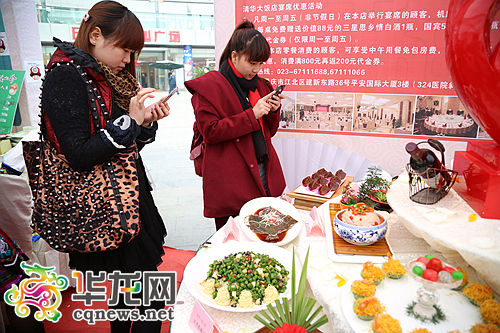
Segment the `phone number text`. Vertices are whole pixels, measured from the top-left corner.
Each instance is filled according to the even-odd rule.
[[[339,69],[335,68],[331,69],[323,68],[324,69],[318,68],[302,68],[304,69],[296,68],[291,69],[277,69],[275,74],[282,75],[340,75],[359,76],[363,76],[367,73],[365,69]]]

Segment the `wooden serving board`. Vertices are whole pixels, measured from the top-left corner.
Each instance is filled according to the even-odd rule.
[[[287,193],[288,196],[294,198],[294,206],[299,209],[311,210],[313,207],[317,207],[321,205],[331,199],[338,196],[343,194],[344,190],[354,179],[352,176],[347,176],[343,182],[335,192],[329,197],[325,197],[294,192],[300,187],[300,185],[291,192]]]
[[[381,240],[373,244],[364,246],[351,244],[347,242],[338,235],[335,231],[333,226],[333,222],[336,214],[340,210],[340,204],[330,203],[330,219],[332,231],[334,248],[335,253],[340,254],[362,255],[375,256],[385,256],[389,253],[393,254],[389,247],[385,237]]]

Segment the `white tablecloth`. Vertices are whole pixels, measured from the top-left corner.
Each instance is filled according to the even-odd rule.
[[[67,253],[59,252],[49,247],[47,243],[41,239],[32,243],[32,230],[30,226],[31,221],[32,205],[31,192],[28,182],[23,176],[19,176],[0,174],[0,226],[21,248],[28,256],[33,263],[38,263],[43,266],[49,267],[54,266],[57,274],[62,274],[69,278],[72,286],[74,284],[69,267],[69,257]]]
[[[308,280],[310,286],[315,297],[328,311],[329,315],[333,321],[330,322],[334,332],[353,332],[347,322],[341,309],[341,298],[346,288],[350,288],[349,282],[342,286],[338,287],[337,284],[340,280],[335,278],[337,274],[347,281],[351,281],[356,279],[360,279],[360,272],[362,268],[362,264],[343,263],[334,262],[329,259],[327,255],[326,240],[319,238],[310,238],[302,236],[297,241],[297,248],[299,256],[303,261],[308,245],[311,248],[309,261]],[[386,237],[392,249],[395,254],[395,258],[400,259],[403,264],[418,256],[432,254],[441,257],[444,255],[431,249],[425,241],[414,236],[405,228],[396,214],[392,212],[388,220],[389,226],[388,233]],[[467,269],[470,273],[472,279],[476,278],[472,269],[464,262],[459,258],[445,256],[447,261],[451,264],[456,265],[460,265]],[[319,215],[325,226],[330,226],[328,205],[326,204],[319,207]]]
[[[409,191],[408,176],[404,173],[393,183],[387,195],[389,203],[396,213],[401,217],[401,221],[408,230],[418,237],[423,239],[434,249],[443,253],[447,256],[461,257],[476,270],[479,275],[498,293],[500,293],[500,220],[484,219],[476,214],[477,220],[469,223],[469,216],[476,212],[452,189],[445,197],[435,204],[431,205],[424,205],[413,202],[409,198]]]
[[[337,274],[346,280],[358,279],[363,264],[343,263],[334,262],[328,258],[326,238],[322,237],[308,237],[304,227],[301,234],[291,243],[284,247],[290,249],[292,245],[296,246],[298,256],[302,263],[309,247],[310,251],[308,270],[309,293],[324,307],[324,312],[329,316],[329,323],[319,328],[323,332],[344,332],[348,333],[352,331],[342,312],[340,303],[341,295],[346,289],[351,287],[347,283],[342,286],[337,286],[339,279],[335,278]],[[443,255],[431,249],[424,240],[416,237],[406,230],[397,215],[393,213],[389,221],[389,229],[387,238],[397,258],[404,263],[417,256],[426,254]],[[263,326],[252,317],[257,313],[242,314],[216,310],[209,307],[204,307],[224,332],[235,333],[254,332]],[[171,327],[171,333],[182,333],[191,332],[188,323],[195,300],[181,283],[177,299],[178,304],[174,308],[174,320]],[[453,265],[460,265],[467,269],[471,278],[477,280],[474,271],[459,257],[455,256],[449,257],[445,256],[447,262]],[[328,203],[319,207],[318,211],[321,222],[328,226],[330,225]],[[222,241],[223,229],[215,234],[210,240],[213,245]]]
[[[31,191],[27,181],[23,177],[19,176],[4,174],[0,174],[0,226],[9,237],[16,242],[30,258],[32,254],[32,247],[31,236],[32,232],[30,227],[32,206]]]
[[[428,129],[435,132],[439,133],[448,134],[461,134],[465,133],[470,130],[474,123],[472,119],[466,119],[462,116],[454,115],[433,115],[425,119],[424,126]]]

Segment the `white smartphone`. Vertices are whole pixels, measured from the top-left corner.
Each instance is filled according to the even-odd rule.
[[[156,96],[151,98],[147,98],[144,102],[144,106],[147,108],[148,108],[155,104],[161,104],[169,100],[178,90],[177,86],[174,90],[173,90],[167,95],[163,97]]]
[[[168,95],[159,102],[159,104],[165,103],[167,101],[178,91],[178,88],[177,87],[171,91]]]

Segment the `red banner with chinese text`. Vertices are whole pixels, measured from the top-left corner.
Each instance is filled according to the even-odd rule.
[[[236,23],[247,17],[267,39],[272,49],[271,57],[263,70],[262,76],[269,78],[273,84],[287,84],[287,90],[306,91],[330,91],[341,92],[440,95],[455,95],[445,61],[444,36],[449,0],[393,1],[357,0],[340,1],[236,0]]]
[[[476,138],[490,138],[478,126],[458,98],[454,90],[445,60],[445,34],[449,0],[399,1],[358,0],[340,1],[334,0],[312,1],[262,0],[235,0],[236,26],[244,19],[251,20],[271,45],[271,55],[259,74],[268,79],[273,85],[286,84],[285,97],[282,103],[280,128],[319,131],[379,133],[383,135],[415,135]],[[496,12],[491,27],[491,45],[495,45],[500,39],[499,22],[500,12]]]

